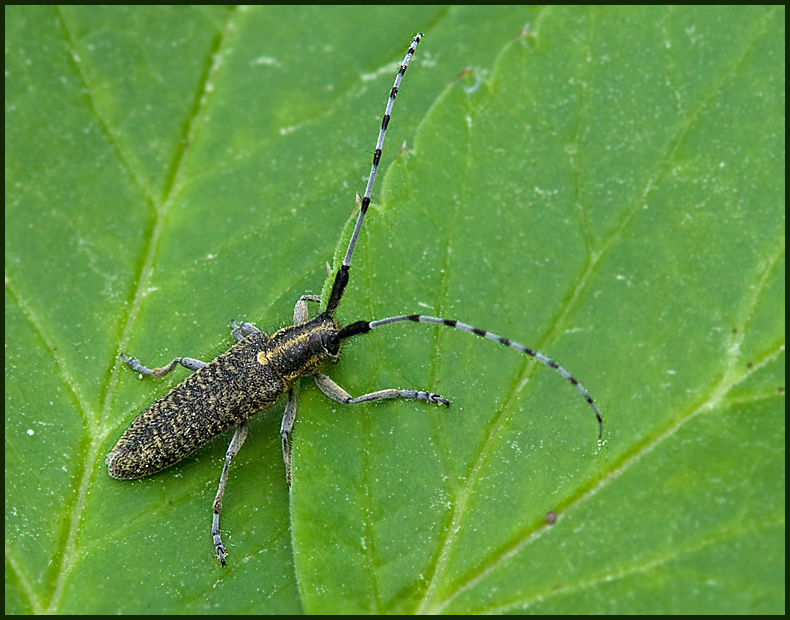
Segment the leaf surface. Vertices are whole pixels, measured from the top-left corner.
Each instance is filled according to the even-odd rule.
[[[6,575],[6,611],[71,613],[308,612],[660,613],[775,612],[784,609],[784,12],[783,8],[307,9],[11,7],[6,9]],[[416,31],[427,32],[398,94],[374,200],[354,257],[351,282],[337,316],[343,323],[415,312],[461,320],[552,355],[583,383],[603,411],[607,430],[600,450],[590,409],[562,377],[514,352],[457,330],[402,322],[353,339],[328,374],[354,395],[389,387],[435,390],[452,401],[450,410],[404,401],[345,407],[324,398],[311,381],[303,381],[294,442],[294,485],[288,494],[278,442],[281,405],[251,422],[250,437],[233,464],[221,523],[230,565],[222,571],[211,552],[210,510],[229,434],[157,477],[132,482],[109,479],[103,460],[133,416],[187,375],[183,368],[160,381],[140,381],[118,362],[121,349],[156,367],[182,354],[207,360],[231,345],[230,318],[250,320],[269,333],[287,323],[299,294],[320,292],[338,237],[364,184],[386,96],[409,40]]]

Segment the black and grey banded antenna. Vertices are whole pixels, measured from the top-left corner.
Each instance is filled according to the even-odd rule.
[[[561,365],[541,352],[524,346],[491,332],[477,328],[459,321],[421,315],[400,315],[372,321],[358,321],[341,328],[337,335],[341,340],[354,336],[367,333],[378,327],[404,321],[435,324],[459,329],[493,341],[519,352],[550,368],[574,386],[590,407],[597,421],[599,429],[598,437],[601,441],[603,434],[603,420],[595,403],[581,383]],[[348,283],[351,258],[370,202],[372,190],[381,156],[386,130],[390,120],[395,99],[401,82],[410,61],[423,34],[419,32],[413,39],[401,65],[390,93],[377,142],[370,174],[358,217],[341,267],[336,276],[325,313],[331,317],[337,308]]]
[[[348,274],[352,255],[370,202],[372,190],[381,156],[385,136],[398,90],[406,70],[419,42],[424,35],[418,32],[414,37],[397,74],[389,97],[383,118],[374,154],[373,161],[365,193],[361,203],[360,210],[342,265],[336,276],[326,310],[329,316],[333,315],[341,299],[349,279]]]

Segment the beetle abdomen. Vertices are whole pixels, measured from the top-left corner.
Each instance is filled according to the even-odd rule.
[[[269,368],[255,360],[260,348],[253,341],[244,340],[187,378],[164,396],[138,415],[124,433],[106,459],[110,476],[120,479],[132,479],[151,475],[184,459],[215,436],[269,407],[289,388]]]

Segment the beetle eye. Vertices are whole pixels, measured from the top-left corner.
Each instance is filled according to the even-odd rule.
[[[328,355],[333,357],[338,355],[339,350],[340,340],[336,332],[322,334],[321,341],[322,347]]]

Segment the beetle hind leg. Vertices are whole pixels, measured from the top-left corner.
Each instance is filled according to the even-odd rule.
[[[230,464],[232,460],[240,450],[247,436],[248,428],[246,422],[237,426],[226,453],[225,461],[219,484],[218,490],[213,505],[213,512],[211,533],[212,535],[215,552],[222,565],[226,565],[225,559],[227,554],[226,550],[222,542],[219,527],[219,517],[222,506],[225,489],[227,482]]]
[[[166,375],[179,365],[194,371],[198,370],[206,366],[206,363],[193,358],[183,357],[179,357],[172,360],[169,364],[164,367],[150,369],[142,365],[136,358],[127,356],[123,351],[120,355],[129,368],[140,374],[158,377],[162,377]]]

